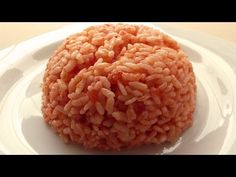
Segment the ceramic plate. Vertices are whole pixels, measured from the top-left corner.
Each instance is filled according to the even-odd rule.
[[[228,154],[236,153],[236,81],[236,44],[219,39],[208,35],[187,30],[181,30],[172,28],[165,24],[157,27],[169,34],[180,43],[183,49],[187,54],[193,65],[197,80],[197,102],[193,126],[184,133],[175,144],[165,144],[161,146],[155,146],[153,145],[140,147],[132,150],[127,150],[119,152],[111,152],[105,154]],[[48,59],[61,42],[69,35],[82,30],[92,24],[88,23],[80,23],[67,26],[58,30],[50,32],[12,46],[4,50],[0,51],[0,152],[4,154],[104,154],[98,151],[89,151],[85,150],[80,146],[71,144],[67,145],[47,126],[42,117],[41,108],[41,93],[40,84],[42,80],[42,76]]]

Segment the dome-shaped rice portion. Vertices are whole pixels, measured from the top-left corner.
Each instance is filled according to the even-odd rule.
[[[192,66],[176,41],[157,30],[150,27],[124,24],[110,25],[104,25],[92,26],[79,33],[71,36],[66,39],[49,60],[44,75],[42,87],[43,93],[43,102],[42,110],[45,121],[67,142],[71,141],[80,144],[89,149],[112,150],[119,150],[123,148],[130,148],[146,144],[158,144],[166,142],[175,141],[181,134],[184,130],[192,125],[193,114],[195,107],[196,87],[195,78]]]

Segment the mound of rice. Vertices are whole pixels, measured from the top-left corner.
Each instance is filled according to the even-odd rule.
[[[42,103],[42,111],[45,120],[59,135],[66,142],[74,142],[82,145],[88,149],[111,150],[120,150],[124,148],[131,148],[145,144],[157,144],[176,141],[183,131],[192,125],[193,114],[195,107],[196,87],[195,78],[192,66],[187,57],[180,48],[176,41],[159,31],[150,27],[144,26],[121,24],[107,24],[105,25],[91,26],[83,31],[67,38],[48,61],[43,80],[42,88],[43,92]]]

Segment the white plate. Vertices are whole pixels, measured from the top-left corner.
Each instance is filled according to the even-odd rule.
[[[236,153],[236,74],[236,61],[234,57],[236,54],[236,45],[207,35],[185,30],[180,30],[168,27],[168,25],[161,25],[158,27],[173,37],[180,43],[192,62],[197,79],[197,102],[193,126],[185,132],[181,138],[174,144],[168,144],[161,146],[146,146],[127,151],[117,152],[110,152],[106,154],[209,154],[223,154]],[[101,154],[101,152],[95,151],[86,151],[81,146],[75,145],[66,145],[45,123],[42,117],[41,111],[41,93],[40,84],[47,60],[64,38],[71,34],[81,30],[91,23],[81,23],[68,26],[52,32],[42,35],[8,48],[0,52],[0,152],[7,154]]]

